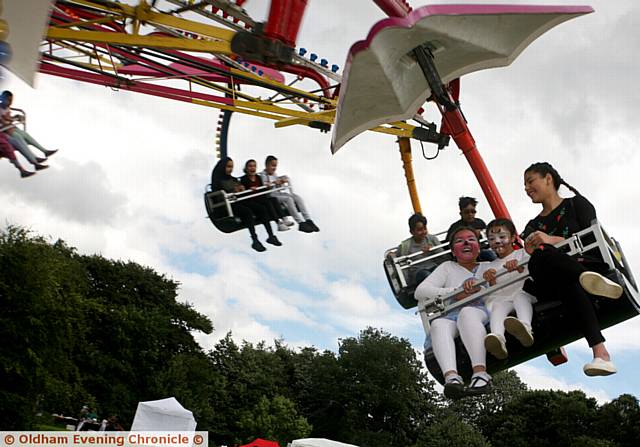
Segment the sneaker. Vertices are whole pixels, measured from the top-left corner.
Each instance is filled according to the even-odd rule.
[[[314,231],[313,228],[306,222],[304,221],[299,223],[299,231],[301,231],[307,233],[311,233]]]
[[[21,173],[20,174],[21,178],[26,178],[32,176],[36,174],[36,172],[23,170],[19,172]]]
[[[589,271],[585,271],[579,276],[579,281],[583,289],[590,294],[614,299],[618,299],[623,293],[623,288],[618,284],[595,272]]]
[[[54,154],[59,150],[57,149],[53,150],[48,150],[44,151],[45,155],[48,157]]]
[[[447,377],[444,385],[444,393],[445,397],[452,399],[458,399],[464,396],[464,386],[463,382],[462,377],[456,374],[451,376]]]
[[[584,373],[588,376],[607,376],[618,372],[613,362],[609,361],[596,357],[591,363],[584,365],[583,369]]]
[[[252,244],[251,247],[255,250],[259,252],[263,252],[266,251],[266,248],[261,244],[259,240],[255,239],[254,239]]]
[[[38,163],[34,165],[36,171],[43,170],[49,168],[49,167],[50,166]]]
[[[295,220],[288,216],[286,216],[282,219],[285,224],[285,225],[289,226],[293,226],[295,224]]]
[[[514,336],[523,346],[528,347],[532,346],[534,342],[534,339],[531,326],[514,317],[507,317],[504,321],[504,325],[507,332]]]
[[[266,242],[275,246],[282,246],[282,244],[275,235],[271,235],[270,237],[266,239]]]
[[[474,374],[471,379],[470,384],[465,391],[465,394],[469,396],[476,396],[486,394],[492,390],[492,380],[490,375],[485,372],[482,373]]]
[[[318,232],[320,231],[319,229],[311,219],[310,219],[305,222],[312,228],[314,232]]]
[[[39,163],[43,163],[43,162],[47,161],[47,160],[46,156],[45,158],[41,157],[36,157],[36,161]]]
[[[484,338],[484,343],[486,350],[496,358],[500,360],[505,360],[508,356],[508,352],[506,346],[506,340],[504,336],[499,334],[490,333]]]
[[[277,226],[278,231],[280,231],[281,232],[290,230],[289,226],[288,226],[284,223],[282,221],[278,221]]]

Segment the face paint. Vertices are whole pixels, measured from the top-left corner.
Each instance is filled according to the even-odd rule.
[[[489,242],[490,247],[495,251],[499,258],[502,258],[510,254],[513,250],[512,244],[513,242],[513,238],[509,231],[502,227],[495,227],[497,228],[492,228],[487,237]]]
[[[468,230],[464,230],[457,233],[453,239],[452,250],[457,262],[470,262],[476,259],[480,250],[479,244],[476,236],[474,232]]]

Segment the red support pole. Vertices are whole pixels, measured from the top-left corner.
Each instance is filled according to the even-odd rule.
[[[480,185],[487,200],[496,218],[506,218],[510,219],[510,215],[506,206],[478,150],[474,139],[458,107],[454,110],[450,111],[441,110],[443,118],[443,123],[447,133],[452,137],[465,156]]]
[[[410,13],[413,10],[406,0],[373,0],[389,17],[404,17]]]
[[[295,46],[302,19],[308,0],[271,0],[269,15],[267,23],[265,24],[264,33],[267,37],[281,41],[294,48]]]

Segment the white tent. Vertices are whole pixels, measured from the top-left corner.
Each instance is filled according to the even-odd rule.
[[[131,429],[131,431],[195,431],[196,427],[196,422],[191,411],[184,408],[174,397],[153,401],[139,402]]]
[[[292,447],[359,447],[352,444],[348,444],[327,439],[323,438],[307,438],[303,439],[294,440],[290,445]]]

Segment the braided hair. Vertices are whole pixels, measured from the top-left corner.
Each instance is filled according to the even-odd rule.
[[[555,168],[550,164],[546,162],[537,162],[528,167],[525,171],[525,174],[531,172],[537,173],[543,177],[547,175],[547,174],[551,175],[554,187],[557,191],[561,185],[565,186],[577,196],[581,196],[578,190],[573,187],[566,182],[562,178]]]

